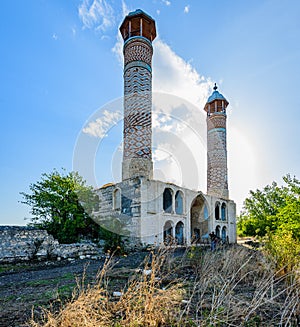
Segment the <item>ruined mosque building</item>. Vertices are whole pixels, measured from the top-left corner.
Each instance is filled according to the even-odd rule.
[[[175,240],[179,245],[189,245],[194,242],[199,242],[208,238],[208,234],[213,231],[225,242],[236,243],[236,205],[229,197],[227,174],[226,121],[226,109],[229,103],[222,94],[218,92],[216,85],[204,108],[207,114],[207,194],[161,181],[153,180],[152,141],[152,68],[151,64],[153,52],[152,42],[156,36],[155,22],[151,17],[141,10],[137,10],[128,14],[119,28],[124,41],[124,111],[122,181],[115,184],[110,183],[97,190],[100,202],[98,211],[94,213],[97,222],[108,226],[114,217],[126,224],[126,229],[135,242],[145,244],[157,244],[164,243],[171,239]]]

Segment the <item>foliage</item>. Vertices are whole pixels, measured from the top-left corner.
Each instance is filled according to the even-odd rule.
[[[258,190],[250,192],[251,196],[244,201],[244,210],[238,220],[238,234],[242,236],[259,236],[264,237],[263,241],[265,245],[264,249],[281,273],[295,272],[300,263],[299,255],[300,251],[300,181],[293,177],[292,179],[289,174],[283,177],[284,185],[280,187],[274,181],[271,185],[267,185],[262,191]]]
[[[279,187],[276,182],[263,188],[263,190],[250,191],[250,197],[245,200],[244,205],[244,210],[238,218],[238,234],[241,236],[265,236],[269,230],[271,232],[284,231],[290,231],[295,239],[300,239],[300,181],[295,178],[291,178],[289,174],[283,177],[284,185]]]
[[[90,218],[93,208],[96,206],[98,198],[94,193],[92,187],[87,186],[82,177],[76,172],[71,172],[66,174],[64,170],[61,174],[56,170],[48,174],[46,173],[42,174],[41,180],[29,186],[31,193],[20,192],[23,197],[22,203],[30,206],[33,217],[31,219],[33,226],[47,230],[51,234],[61,243],[70,243],[78,241],[82,237],[98,238],[99,226]]]
[[[266,252],[276,264],[276,268],[282,271],[283,274],[296,271],[300,264],[300,256],[299,258],[300,250],[300,240],[294,239],[291,231],[285,230],[280,230],[275,234],[268,232],[265,242],[265,250]]]

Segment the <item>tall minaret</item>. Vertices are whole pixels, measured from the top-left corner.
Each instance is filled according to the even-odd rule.
[[[152,100],[152,69],[151,65],[153,52],[152,42],[156,36],[155,21],[149,16],[141,10],[137,10],[128,14],[121,25],[120,31],[124,40],[124,45],[123,49],[124,57],[124,115],[123,148],[122,180],[138,176],[142,176],[152,180],[153,177],[152,146],[152,124],[151,120]]]
[[[216,84],[215,84],[213,93],[208,99],[204,109],[207,113],[207,194],[228,199],[229,198],[228,183],[227,160],[226,121],[226,109],[229,103],[222,94],[218,93]]]

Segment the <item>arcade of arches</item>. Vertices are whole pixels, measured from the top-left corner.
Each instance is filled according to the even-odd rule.
[[[198,195],[192,203],[190,210],[191,224],[191,232],[192,242],[200,242],[202,237],[204,236],[208,237],[209,230],[208,229],[208,210],[203,197],[204,196]],[[168,244],[174,240],[177,244],[181,245],[185,243],[185,239],[184,235],[185,227],[183,222],[179,221],[176,225],[169,219],[165,224],[163,230],[164,236],[163,234],[164,243]],[[170,213],[174,212],[172,209],[173,207],[173,194],[172,189],[166,188],[163,195],[163,208],[165,213]],[[175,212],[176,214],[183,214],[183,196],[182,192],[177,192],[175,196]]]

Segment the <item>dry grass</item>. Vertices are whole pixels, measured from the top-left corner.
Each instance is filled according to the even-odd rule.
[[[72,299],[58,310],[44,311],[44,317],[42,322],[31,321],[29,326],[36,327],[92,327],[110,326],[117,327],[126,326],[130,327],[149,326],[250,326],[296,326],[300,323],[299,284],[296,278],[289,278],[289,284],[285,276],[277,277],[278,275],[270,263],[258,252],[251,251],[242,247],[234,247],[214,252],[202,252],[198,247],[192,247],[183,256],[177,257],[167,248],[158,250],[157,254],[150,254],[141,270],[129,278],[120,298],[113,297],[109,285],[109,276],[113,271],[108,260],[99,274],[97,281],[94,286],[84,286],[82,282],[78,282],[78,286],[73,295]]]
[[[256,252],[250,251],[242,247],[237,247],[223,251],[211,253],[207,253],[202,256],[200,262],[196,263],[196,280],[191,284],[189,301],[191,310],[197,325],[206,326],[297,326],[300,320],[299,285],[294,278],[292,283],[287,284],[287,276],[276,277],[277,275],[274,270],[271,263],[267,262],[260,252]]]

